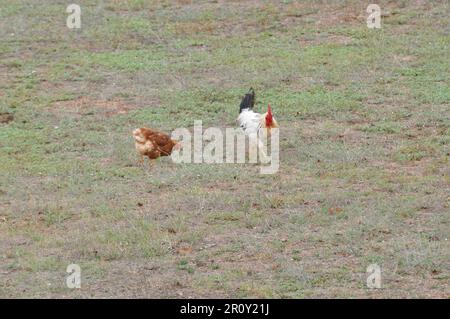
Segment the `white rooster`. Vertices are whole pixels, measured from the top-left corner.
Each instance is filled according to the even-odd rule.
[[[270,104],[268,105],[268,109],[266,113],[262,114],[254,112],[253,109],[255,102],[255,91],[251,88],[247,94],[246,93],[241,102],[240,107],[239,116],[237,120],[240,126],[244,131],[246,135],[250,135],[252,133],[257,133],[260,128],[265,129],[263,132],[269,135],[272,128],[277,128],[278,126],[277,122],[273,116],[271,109]]]
[[[252,146],[258,145],[259,150],[263,153],[260,154],[265,158],[267,158],[262,148],[261,138],[265,138],[270,137],[272,128],[278,128],[278,124],[273,115],[271,109],[270,104],[268,104],[268,108],[266,113],[262,114],[252,111],[255,103],[255,93],[252,87],[249,91],[244,97],[241,102],[240,106],[239,115],[237,119],[238,123],[243,130],[245,134],[249,136],[250,142]],[[262,137],[260,133],[259,138],[258,139],[258,132],[262,132]]]

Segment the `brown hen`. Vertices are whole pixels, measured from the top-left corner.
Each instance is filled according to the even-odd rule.
[[[146,156],[150,159],[150,165],[152,165],[152,160],[156,159],[162,156],[167,156],[171,155],[173,149],[179,147],[179,142],[171,139],[170,136],[162,132],[153,129],[147,128],[138,128],[133,131],[133,135],[135,142],[135,147],[140,157],[140,163],[143,163],[143,157]]]

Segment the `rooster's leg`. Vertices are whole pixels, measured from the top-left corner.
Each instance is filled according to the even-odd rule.
[[[265,164],[270,163],[270,157],[268,157],[264,149],[264,147],[263,143],[259,140],[258,141],[259,159],[260,163]]]
[[[154,166],[154,163],[156,160],[149,159],[149,166],[151,170]]]

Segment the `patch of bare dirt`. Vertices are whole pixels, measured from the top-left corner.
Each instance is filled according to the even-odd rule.
[[[356,130],[353,129],[349,127],[350,128],[345,129],[345,131],[337,136],[339,140],[341,140],[346,143],[358,143],[362,141],[364,137],[362,133],[360,131]]]
[[[0,123],[2,123],[6,124],[14,120],[14,117],[12,113],[0,113]]]
[[[110,116],[125,114],[134,109],[139,108],[135,105],[131,105],[119,98],[114,98],[110,100],[100,100],[92,99],[88,97],[81,97],[74,100],[61,101],[55,102],[52,106],[52,110],[56,112],[66,112],[87,115],[95,113],[101,113]]]
[[[426,175],[427,166],[431,161],[428,159],[418,161],[410,162],[402,164],[394,162],[386,161],[373,161],[372,164],[373,166],[380,167],[391,174],[394,175],[401,173],[412,176],[422,176]]]
[[[334,26],[339,25],[360,24],[365,22],[366,17],[365,12],[362,7],[352,6],[347,6],[342,8],[321,8],[320,12],[313,16],[316,22],[314,23],[318,26]]]

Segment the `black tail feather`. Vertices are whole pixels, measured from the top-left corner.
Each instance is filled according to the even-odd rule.
[[[255,93],[253,89],[254,88],[250,88],[249,92],[244,96],[241,102],[240,107],[239,113],[240,113],[245,109],[251,109],[254,107],[255,101]]]

